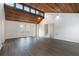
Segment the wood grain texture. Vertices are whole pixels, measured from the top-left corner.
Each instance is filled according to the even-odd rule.
[[[14,8],[12,6],[12,8],[8,6],[5,6],[5,10],[4,8],[5,12],[5,16],[6,20],[15,21],[24,22],[28,23],[32,23],[36,24],[40,23],[40,22],[43,18],[43,17],[35,15],[25,12],[22,11]],[[40,19],[37,18],[41,17],[40,18]]]
[[[35,8],[44,12],[52,12],[57,13],[55,12],[68,13],[79,13],[79,3],[25,3],[23,4],[28,5]]]
[[[2,49],[0,52],[0,55],[3,56],[79,56],[79,43],[75,43],[61,40],[46,38],[42,38],[36,39],[33,37],[26,37],[28,38],[23,38],[9,39],[6,40]]]

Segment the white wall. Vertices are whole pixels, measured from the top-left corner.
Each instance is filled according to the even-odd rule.
[[[21,22],[11,21],[7,21],[6,19],[5,24],[5,38],[8,39],[13,38],[24,37],[31,36],[35,36],[35,24],[27,23]]]
[[[39,25],[39,30],[38,28],[39,33],[39,37],[44,37],[45,36],[44,33],[44,25],[40,24]]]
[[[50,35],[49,36],[51,36],[53,38],[54,35],[54,38],[60,39],[60,40],[66,40],[66,41],[77,42],[79,43],[79,13],[59,13],[60,18],[59,19],[56,19],[57,13],[46,13],[46,15],[45,16],[46,18],[45,19],[48,21],[48,24],[49,24],[49,33]],[[50,25],[52,25],[51,27]],[[55,34],[53,35],[53,34]],[[54,25],[53,25],[54,24]],[[51,30],[52,29],[52,30]]]
[[[2,44],[4,41],[4,23],[5,19],[4,10],[3,4],[0,3],[0,50],[2,46]]]

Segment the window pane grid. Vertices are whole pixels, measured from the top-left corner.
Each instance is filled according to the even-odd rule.
[[[14,7],[14,3],[4,3],[9,6]]]
[[[30,8],[25,6],[24,7],[24,11],[30,12]]]
[[[20,9],[27,12],[34,14],[39,15],[44,17],[44,13],[38,10],[31,7],[27,6],[17,3],[16,4],[12,3],[5,3],[6,5],[17,8],[18,9]]]
[[[39,15],[40,14],[39,11],[36,11],[36,14]]]
[[[19,4],[16,4],[16,8],[21,9],[23,9],[23,5]]]
[[[42,16],[45,14],[41,13],[41,17]]]
[[[32,9],[31,7],[31,13],[35,14],[35,9]]]

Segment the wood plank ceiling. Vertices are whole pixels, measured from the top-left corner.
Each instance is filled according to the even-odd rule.
[[[57,12],[61,13],[59,12],[64,13],[79,13],[79,3],[25,3],[23,4],[28,5],[32,7],[42,11],[45,12],[52,12],[57,13]]]
[[[27,5],[34,8],[39,10],[43,12],[47,12],[60,13],[79,13],[79,3],[21,3]],[[28,13],[25,13],[21,11],[17,10],[14,8],[9,8],[5,6],[4,10],[5,8],[5,16],[7,17],[4,17],[8,20],[13,21],[18,21],[22,22],[31,23],[37,24],[41,22],[43,18],[44,17],[42,17]],[[40,18],[40,19],[37,18],[41,17]]]

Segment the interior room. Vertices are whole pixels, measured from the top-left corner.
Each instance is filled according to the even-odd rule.
[[[0,56],[79,56],[79,3],[0,3]]]

